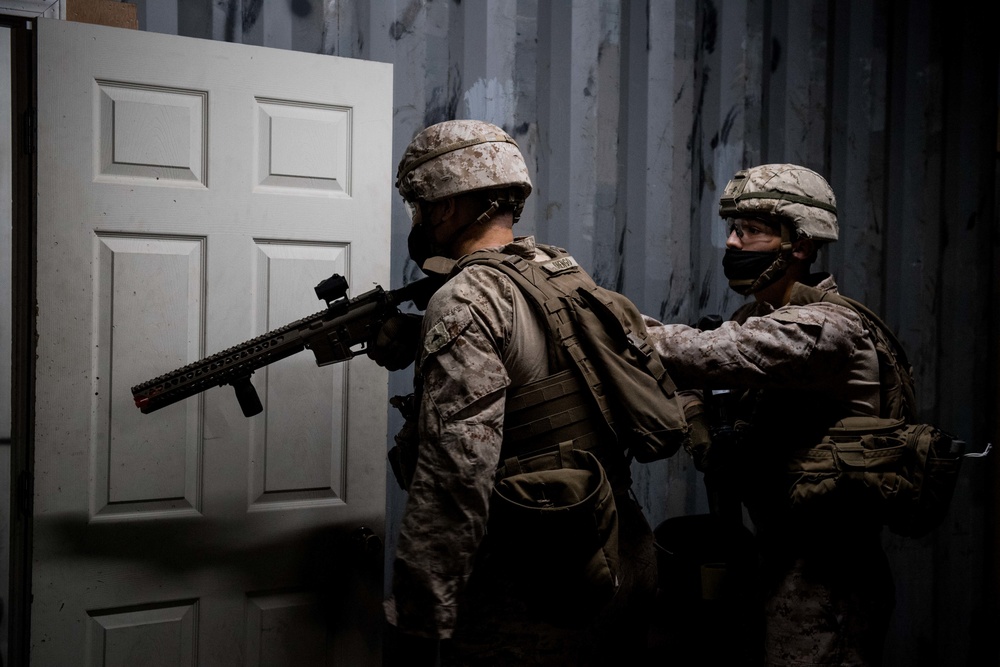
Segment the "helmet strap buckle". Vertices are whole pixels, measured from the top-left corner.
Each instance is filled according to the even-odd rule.
[[[483,224],[488,222],[500,207],[500,203],[499,199],[493,199],[488,202],[490,204],[489,208],[476,218],[476,223]]]

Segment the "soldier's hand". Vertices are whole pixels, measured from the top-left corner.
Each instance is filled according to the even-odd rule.
[[[689,441],[685,444],[685,448],[692,457],[696,468],[700,471],[705,472],[712,441],[711,434],[700,392],[690,391],[680,391],[679,397],[683,406],[686,420],[690,428]]]
[[[367,356],[381,366],[391,371],[400,370],[410,365],[415,359],[420,342],[420,331],[422,316],[418,314],[396,313],[388,318],[378,331],[374,339],[369,342],[366,351]]]

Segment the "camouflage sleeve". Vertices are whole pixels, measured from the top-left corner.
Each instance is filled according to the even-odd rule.
[[[397,627],[407,633],[432,638],[448,638],[455,625],[456,605],[470,573],[476,552],[485,533],[490,495],[502,440],[505,394],[509,379],[501,360],[504,342],[508,340],[512,314],[509,284],[494,271],[469,267],[444,286],[429,303],[424,320],[423,346],[417,362],[424,381],[419,420],[420,438],[419,456],[402,523],[394,567],[393,592]]]
[[[741,324],[734,321],[725,322],[716,330],[704,331],[683,325],[665,324],[646,318],[650,341],[663,358],[665,367],[679,387],[727,387],[764,388],[778,386],[790,389],[810,389],[822,387],[831,377],[841,372],[845,363],[868,336],[859,317],[853,310],[835,304],[816,303],[803,306],[784,306],[765,316],[751,317]]]

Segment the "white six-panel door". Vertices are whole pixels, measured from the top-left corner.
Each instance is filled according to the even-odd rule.
[[[37,338],[32,633],[32,665],[378,665],[382,556],[356,536],[362,526],[383,535],[387,375],[365,358],[320,369],[306,351],[253,376],[266,412],[244,419],[230,388],[219,388],[145,416],[134,407],[129,387],[322,309],[311,288],[334,271],[348,277],[354,295],[388,282],[392,76],[390,65],[40,19],[38,27],[38,129]]]

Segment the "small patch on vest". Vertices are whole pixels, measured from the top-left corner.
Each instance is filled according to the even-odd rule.
[[[551,275],[554,275],[568,270],[577,268],[578,264],[574,258],[570,256],[564,257],[552,260],[541,265],[542,270],[543,269]]]

